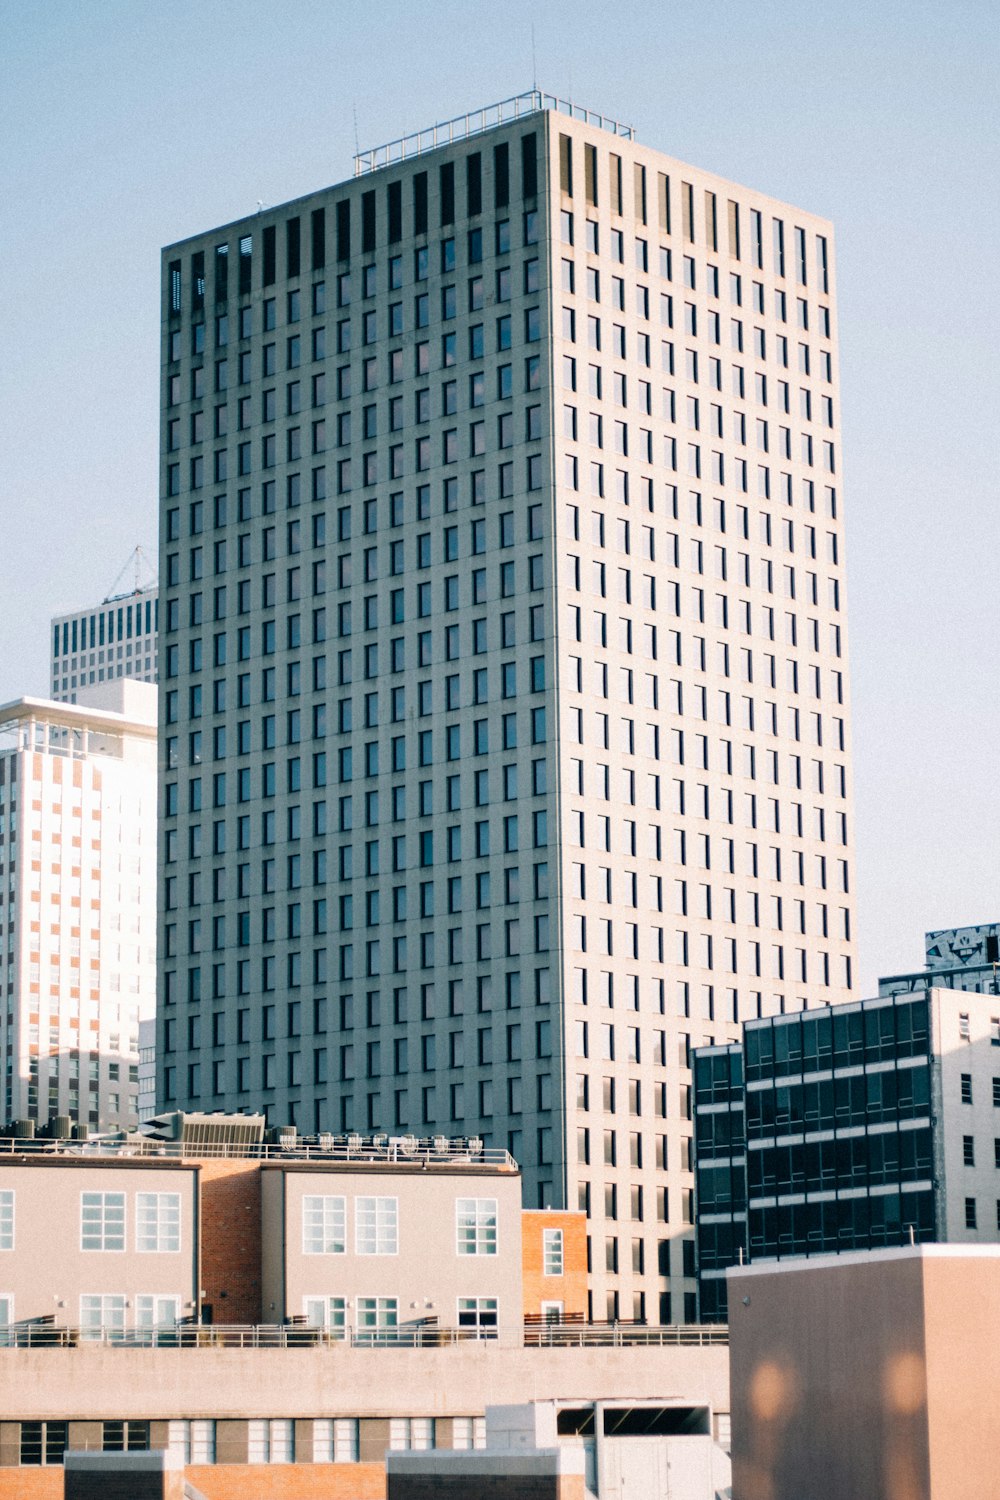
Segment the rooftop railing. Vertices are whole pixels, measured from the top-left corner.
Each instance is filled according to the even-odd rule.
[[[0,1138],[0,1158],[10,1155],[119,1160],[135,1158],[177,1160],[218,1159],[257,1159],[265,1161],[311,1161],[317,1164],[404,1165],[425,1167],[465,1165],[515,1172],[518,1164],[506,1149],[485,1146],[482,1139],[377,1135],[373,1137],[323,1135],[307,1141],[298,1136],[274,1143],[176,1140],[161,1140],[131,1134],[123,1139],[105,1138],[78,1140],[36,1138],[22,1139]]]
[[[537,89],[532,90],[436,124],[392,141],[357,153],[354,159],[354,175],[359,176],[413,158],[433,149],[475,136],[497,126],[543,110],[552,110],[629,140],[634,140],[634,127]]]
[[[430,1321],[395,1328],[327,1329],[299,1323],[262,1325],[180,1324],[163,1328],[69,1327],[42,1320],[0,1327],[0,1351],[27,1349],[65,1349],[96,1345],[125,1349],[294,1349],[301,1348],[428,1349],[497,1341],[497,1329],[439,1327]],[[524,1326],[524,1348],[601,1348],[728,1345],[728,1328],[724,1325],[652,1326],[622,1323],[598,1324],[549,1322]]]

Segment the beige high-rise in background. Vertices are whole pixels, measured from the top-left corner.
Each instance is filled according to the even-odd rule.
[[[45,1123],[60,1115],[92,1129],[136,1125],[139,1023],[153,1015],[155,1005],[156,691],[152,685],[121,679],[79,691],[89,706],[23,698],[0,708],[0,1059],[3,1069],[3,1120]]]
[[[735,1038],[742,1019],[848,998],[852,983],[852,841],[833,235],[827,221],[639,145],[629,128],[535,93],[357,158],[355,179],[170,246],[163,253],[161,616],[163,859],[158,1064],[162,1107],[259,1109],[304,1131],[468,1134],[508,1148],[524,1168],[528,1205],[584,1207],[590,1217],[593,1317],[695,1320],[689,1046]]]

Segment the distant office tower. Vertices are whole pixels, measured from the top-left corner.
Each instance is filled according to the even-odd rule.
[[[809,1013],[747,1022],[742,1045],[697,1050],[694,1057],[698,1260],[703,1320],[726,1319],[726,1268],[745,1258],[766,1259],[872,1249],[918,1241],[996,1241],[1000,1239],[999,1142],[996,1136],[996,1112],[1000,1101],[1000,1013],[929,978],[923,988]]]
[[[151,685],[119,681],[86,691],[91,707],[24,698],[0,708],[0,1056],[4,1072],[3,1119],[45,1122],[58,1115],[100,1129],[135,1123],[138,1080],[138,1027],[155,1008],[156,750],[156,693]]]
[[[591,1218],[593,1315],[668,1321],[696,1316],[689,1044],[733,1038],[742,1019],[850,997],[851,832],[832,238],[829,223],[638,146],[628,128],[533,94],[356,159],[356,179],[166,248],[163,256],[161,622],[163,856],[159,1107],[259,1108],[304,1130],[468,1133],[507,1147],[524,1166],[528,1205],[583,1206]]]
[[[903,993],[931,985],[993,995],[1000,994],[998,971],[1000,964],[1000,922],[929,932],[925,934],[925,968],[918,972],[879,978],[879,994]]]
[[[155,1045],[156,1027],[155,1013],[140,1021],[138,1042],[137,1117],[140,1124],[152,1119],[156,1113],[156,1084]]]
[[[51,690],[54,701],[76,702],[82,688],[123,677],[153,683],[157,680],[158,624],[158,589],[155,584],[107,599],[98,606],[53,618],[52,623]]]

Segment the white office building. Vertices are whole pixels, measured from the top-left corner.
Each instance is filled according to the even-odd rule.
[[[0,1064],[3,1070],[2,1118],[5,1122],[31,1120],[40,1126],[58,1115],[94,1129],[133,1125],[137,1120],[139,1026],[155,1009],[156,751],[156,693],[151,685],[120,680],[86,691],[91,707],[24,698],[0,707]]]
[[[593,1316],[678,1321],[695,1316],[689,1047],[734,1039],[742,1020],[849,998],[852,984],[852,838],[833,236],[829,222],[642,146],[628,127],[535,93],[357,157],[354,179],[167,247],[163,254],[161,617],[162,970],[158,1049],[160,1107],[259,1109],[302,1130],[468,1133],[509,1149],[524,1168],[527,1205],[584,1207],[590,1216]]]

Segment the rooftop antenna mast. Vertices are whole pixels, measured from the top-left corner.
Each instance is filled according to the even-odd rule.
[[[128,593],[139,593],[146,587],[156,586],[156,570],[142,545],[135,548],[118,574],[103,602],[106,603],[123,595],[118,592],[120,586],[127,573],[132,569],[132,586]],[[145,582],[142,580],[145,573]]]

